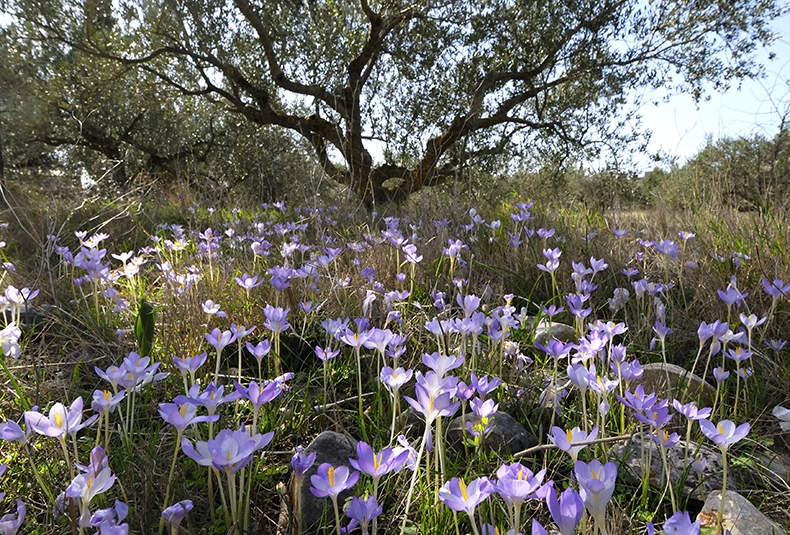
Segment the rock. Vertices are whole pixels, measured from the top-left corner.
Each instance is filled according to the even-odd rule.
[[[659,445],[648,435],[635,433],[628,442],[616,444],[609,453],[620,462],[619,475],[632,485],[641,485],[644,469],[641,446],[642,440],[646,453],[650,451],[650,469],[649,484],[656,489],[663,489],[666,483]],[[694,452],[697,451],[696,459],[704,462],[704,468],[700,474],[690,468],[682,488],[682,494],[703,502],[711,491],[722,487],[722,457],[720,451],[692,442],[689,445],[689,457],[694,459]],[[676,446],[667,450],[667,461],[670,472],[670,479],[675,487],[683,476],[684,470],[685,441],[681,439]],[[737,475],[733,470],[728,470],[728,488],[737,489],[738,482]]]
[[[784,454],[778,454],[774,453],[766,454],[760,454],[760,462],[763,469],[759,472],[776,483],[784,486],[790,484],[790,457]]]
[[[545,346],[552,337],[564,343],[575,342],[577,339],[574,327],[564,324],[555,322],[551,322],[546,318],[542,318],[535,328],[535,334],[534,343],[539,343]]]
[[[490,433],[484,440],[484,446],[491,450],[496,450],[503,454],[508,454],[512,455],[525,449],[535,446],[538,442],[535,437],[510,415],[499,410],[489,418],[489,424],[493,426]],[[479,422],[479,418],[473,413],[469,413],[462,417],[458,417],[451,421],[447,428],[447,439],[449,444],[459,449],[463,448],[463,440],[475,438],[467,431],[466,422],[471,422],[473,426]]]
[[[296,483],[293,477],[291,481],[291,497],[298,491],[301,498],[302,510],[302,524],[304,528],[304,533],[317,533],[326,508],[328,518],[332,518],[330,525],[334,523],[331,501],[326,498],[317,498],[310,491],[311,484],[310,477],[316,473],[319,466],[324,463],[328,463],[335,467],[342,466],[350,467],[349,457],[355,458],[357,441],[350,436],[330,431],[324,431],[315,438],[304,450],[306,454],[316,452],[316,458],[312,467],[306,472],[299,485],[298,489],[294,488]],[[354,493],[350,489],[340,494],[337,503],[341,504]]]
[[[633,381],[632,388],[641,383],[646,393],[655,392],[659,398],[678,399],[683,403],[699,400],[700,407],[710,406],[714,398],[716,389],[697,375],[692,375],[682,367],[672,364],[659,362],[644,364],[642,368],[644,373],[641,379]]]
[[[787,533],[783,528],[765,516],[750,502],[744,497],[728,488],[725,495],[725,503],[723,515],[723,530],[729,530],[731,535],[782,535]],[[705,501],[703,508],[697,516],[697,520],[702,520],[702,527],[716,527],[721,500],[721,491],[717,490],[710,493]]]

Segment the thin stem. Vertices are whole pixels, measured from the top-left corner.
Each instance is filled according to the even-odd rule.
[[[723,513],[725,505],[725,499],[727,483],[727,448],[721,448],[722,455],[723,471],[723,478],[721,494],[721,499],[718,513],[717,524],[718,532],[723,534]]]
[[[335,517],[336,523],[337,535],[341,535],[341,526],[340,521],[339,510],[337,500],[337,495],[331,495]]]
[[[183,434],[183,430],[179,429],[177,431],[177,437],[175,443],[174,451],[171,463],[166,490],[165,499],[161,509],[163,510],[168,506],[170,497],[171,486],[178,454],[180,447],[181,439]],[[162,533],[164,526],[164,518],[160,516],[159,531],[160,535]]]
[[[425,447],[431,428],[431,427],[426,420],[426,428],[417,455],[415,463],[415,468],[412,475],[406,501],[405,511],[401,527],[400,535],[404,535],[405,533],[408,516],[415,486],[419,471],[421,458],[424,451]]]

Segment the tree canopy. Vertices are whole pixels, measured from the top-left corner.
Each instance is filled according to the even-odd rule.
[[[667,87],[701,97],[707,83],[724,90],[734,80],[761,74],[754,60],[755,47],[769,45],[774,37],[767,24],[780,13],[774,0],[685,0],[646,2],[639,0],[358,0],[166,0],[158,3],[139,0],[13,0],[8,4],[17,36],[33,54],[79,57],[71,76],[79,78],[78,69],[121,73],[128,78],[108,96],[99,85],[86,104],[102,98],[134,102],[144,90],[168,95],[172,115],[186,111],[188,102],[221,110],[228,128],[241,124],[281,127],[306,139],[327,176],[350,187],[370,204],[402,199],[421,188],[455,178],[467,162],[527,146],[531,151],[615,151],[636,138],[634,105],[645,87]],[[123,134],[136,117],[125,103],[123,111],[107,108],[109,115],[96,125],[124,124]],[[186,150],[201,151],[212,142],[210,123]],[[63,92],[75,86],[66,79]],[[385,161],[373,161],[379,151]]]

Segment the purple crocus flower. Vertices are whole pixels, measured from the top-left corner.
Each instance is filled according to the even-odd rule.
[[[727,349],[724,354],[728,358],[738,363],[742,362],[748,359],[752,356],[752,352],[745,348],[741,346],[736,347]]]
[[[669,414],[668,404],[668,400],[663,400],[656,403],[649,409],[643,413],[635,412],[634,417],[638,420],[650,426],[654,429],[658,429],[663,427],[670,421],[674,414]]]
[[[112,387],[114,392],[117,392],[117,388],[120,380],[122,379],[126,372],[121,368],[115,365],[111,365],[104,371],[97,367],[93,368],[100,377],[110,383]]]
[[[670,518],[666,520],[663,526],[663,529],[666,535],[699,535],[701,530],[701,520],[692,523],[689,513],[678,510]]]
[[[707,408],[699,409],[694,401],[687,404],[682,404],[676,398],[673,402],[673,406],[677,412],[681,414],[690,420],[697,420],[709,417],[712,411],[712,408]]]
[[[589,434],[581,430],[578,426],[565,431],[556,426],[552,428],[552,433],[548,435],[548,439],[559,449],[568,453],[571,457],[574,463],[577,461],[579,452],[587,446],[585,444],[576,446],[573,444],[577,443],[593,441],[597,437],[598,431],[597,427],[592,430]]]
[[[495,490],[505,502],[513,515],[514,521],[513,529],[517,529],[520,524],[520,511],[523,503],[528,499],[534,497],[541,487],[546,472],[545,468],[534,475],[531,470],[516,462],[509,465],[502,465],[497,471],[497,480],[494,486]]]
[[[381,369],[380,379],[391,391],[396,392],[406,383],[411,380],[413,373],[413,369],[405,370],[401,367],[394,369],[388,366],[386,366]]]
[[[486,477],[478,478],[471,481],[467,486],[462,478],[454,477],[439,489],[439,499],[447,506],[451,509],[458,512],[466,512],[472,522],[474,522],[473,514],[476,507],[496,490],[494,484]]]
[[[42,435],[64,439],[66,434],[76,435],[78,431],[94,422],[99,416],[94,414],[90,419],[83,423],[82,421],[83,401],[82,397],[78,397],[72,403],[68,409],[62,403],[56,403],[51,407],[47,417],[36,411],[26,411],[24,414],[28,428]]]
[[[535,345],[536,347],[550,356],[557,360],[567,357],[571,350],[575,348],[577,344],[569,343],[564,343],[553,337],[545,346],[536,341]]]
[[[431,394],[425,386],[417,384],[415,388],[416,400],[405,395],[404,398],[415,410],[423,415],[427,425],[431,425],[436,418],[442,416],[450,416],[456,412],[460,405],[460,402],[451,403],[453,393],[449,392],[444,392],[440,394]]]
[[[260,363],[264,357],[268,354],[271,348],[271,344],[269,340],[265,339],[257,344],[253,344],[250,342],[246,342],[246,348],[255,359]]]
[[[389,446],[378,452],[374,452],[370,446],[363,441],[357,443],[356,450],[358,459],[348,458],[352,467],[372,477],[374,482],[374,486],[377,486],[379,479],[384,475],[391,472],[400,470],[408,458],[408,451],[402,451],[397,454]]]
[[[573,535],[580,522],[584,512],[584,503],[581,497],[576,491],[571,488],[566,489],[560,496],[558,500],[554,487],[550,484],[546,498],[549,511],[561,535]]]
[[[230,329],[234,336],[234,340],[238,340],[240,342],[245,337],[253,332],[256,328],[256,326],[253,326],[248,329],[243,325],[238,325],[238,326],[234,323],[232,323]]]
[[[161,515],[164,520],[174,528],[180,525],[180,524],[187,514],[189,512],[193,509],[193,502],[187,499],[176,503],[168,507],[162,511]]]
[[[750,432],[750,424],[747,422],[737,426],[732,421],[726,420],[722,420],[716,425],[706,419],[699,420],[702,432],[722,450],[727,450],[729,446],[743,439]]]
[[[282,392],[277,382],[273,381],[268,382],[261,388],[256,381],[251,381],[248,387],[243,386],[234,379],[235,392],[226,397],[226,400],[231,401],[243,398],[249,401],[253,405],[254,410],[258,410],[263,404],[271,401],[280,396]]]
[[[423,353],[422,358],[422,362],[437,374],[440,378],[445,376],[446,373],[461,366],[465,360],[463,356],[448,355],[450,356],[442,355],[437,352],[430,354]]]
[[[202,305],[202,309],[206,314],[211,315],[216,315],[221,318],[226,318],[226,312],[222,311],[220,305],[209,299],[205,301]]]
[[[123,391],[113,396],[109,390],[95,390],[92,396],[93,402],[92,400],[91,408],[98,413],[112,413],[125,396],[126,392]]]
[[[84,528],[90,526],[91,515],[89,506],[92,499],[110,489],[116,480],[116,476],[112,474],[110,468],[107,467],[97,473],[86,472],[76,476],[66,490],[65,495],[70,498],[80,498],[81,506],[81,515],[79,519],[79,527]]]
[[[383,508],[377,501],[375,496],[371,496],[365,499],[354,496],[345,510],[345,513],[351,520],[347,527],[340,531],[344,533],[350,533],[356,526],[360,526],[363,535],[367,535],[368,531],[368,525],[371,520],[381,515]]]
[[[602,259],[598,260],[593,257],[590,258],[590,263],[593,273],[594,274],[598,272],[602,271],[608,268],[609,266],[602,257]]]
[[[729,377],[730,373],[731,372],[727,371],[720,367],[713,368],[713,374],[718,384],[724,381]]]
[[[424,256],[417,254],[417,250],[415,244],[408,244],[401,247],[404,253],[404,257],[406,261],[412,264],[420,263]]]
[[[478,378],[474,372],[471,372],[471,384],[475,389],[480,397],[483,399],[489,394],[502,384],[502,380],[496,376],[490,380],[488,375]]]
[[[310,477],[311,484],[310,491],[314,496],[320,498],[329,497],[336,501],[338,495],[345,490],[352,488],[357,482],[359,478],[359,472],[350,472],[349,468],[345,466],[334,467],[328,463],[322,463],[315,474]]]
[[[734,275],[725,290],[717,290],[717,294],[728,307],[735,305],[739,307],[743,300],[750,294],[746,293],[741,293],[738,289],[736,283],[736,278]]]
[[[537,264],[538,269],[549,273],[553,273],[555,271],[559,268],[559,259],[562,253],[561,249],[557,248],[552,249],[543,249],[543,254],[547,261],[543,264]]]
[[[608,462],[603,466],[599,460],[593,460],[588,464],[578,460],[575,464],[574,471],[580,487],[580,494],[587,510],[593,518],[600,531],[605,525],[605,509],[614,491],[617,474],[617,466],[612,462]]]
[[[589,385],[590,377],[590,371],[580,363],[577,364],[569,365],[567,369],[567,374],[572,383],[576,385],[581,391],[584,396]]]
[[[6,422],[0,423],[0,439],[8,441],[15,441],[23,444],[26,442],[27,436],[19,424],[12,420]]]
[[[340,354],[340,349],[332,350],[330,346],[326,349],[316,345],[315,350],[316,355],[323,363],[336,357]]]
[[[266,303],[264,310],[265,321],[264,322],[264,327],[275,333],[283,332],[289,329],[290,325],[287,321],[287,316],[291,308],[274,307]]]
[[[339,333],[337,337],[340,341],[353,348],[361,348],[368,339],[368,331],[362,330],[355,332],[348,328]]]
[[[783,280],[779,279],[775,279],[771,282],[762,277],[761,282],[764,289],[765,293],[772,297],[775,302],[790,291],[790,283],[785,284]]]
[[[658,444],[664,448],[669,449],[673,447],[678,443],[680,438],[678,434],[674,432],[670,434],[665,430],[657,429],[655,433],[651,435],[652,439]]]
[[[224,385],[217,386],[212,380],[201,394],[199,385],[195,384],[189,389],[188,396],[179,396],[174,399],[175,403],[180,403],[189,402],[197,406],[201,406],[205,407],[210,415],[214,414],[218,405],[228,401],[228,396],[223,396],[224,390]]]
[[[194,375],[199,368],[205,363],[208,357],[208,352],[203,352],[192,356],[182,356],[184,357],[173,356],[173,362],[175,366],[181,373],[184,378],[188,372],[194,380]]]
[[[296,451],[292,457],[291,462],[291,466],[296,477],[300,478],[313,466],[318,452],[314,451],[309,454],[304,453],[304,448],[301,446],[297,446]]]
[[[394,333],[389,329],[382,329],[374,328],[367,331],[367,339],[363,342],[363,346],[369,349],[374,349],[383,354],[388,344],[394,336]]]
[[[589,294],[583,293],[571,293],[566,296],[566,302],[568,305],[570,312],[575,316],[579,318],[585,318],[592,312],[592,308],[583,308],[583,304],[590,298]]]
[[[159,403],[159,414],[164,420],[172,425],[182,434],[186,427],[194,423],[205,422],[216,422],[219,418],[219,414],[197,416],[197,406],[189,402],[180,404],[172,403]]]
[[[464,312],[464,317],[470,317],[479,307],[481,301],[479,297],[473,294],[468,294],[462,297],[460,293],[456,296],[456,301],[460,307],[461,306]]]
[[[205,333],[205,339],[210,345],[216,349],[217,353],[221,353],[223,349],[235,340],[235,335],[229,330],[222,331],[218,328],[214,328],[211,333]]]
[[[0,534],[5,535],[15,535],[18,531],[26,516],[26,507],[22,500],[17,499],[17,511],[15,515],[10,513],[0,518]]]
[[[259,280],[259,278],[257,275],[253,276],[248,275],[245,271],[241,277],[234,277],[234,281],[242,288],[247,292],[263,283],[263,280]]]
[[[263,435],[257,434],[251,436],[243,429],[235,431],[228,429],[224,429],[213,439],[206,441],[199,441],[193,446],[191,441],[185,437],[181,440],[181,447],[185,454],[203,466],[212,466],[227,473],[234,473],[247,465],[250,461],[254,452],[268,445],[272,438],[274,433],[270,432]]]

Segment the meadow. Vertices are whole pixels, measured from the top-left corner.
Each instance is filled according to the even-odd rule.
[[[304,533],[300,484],[325,501],[320,533],[425,534],[719,532],[722,517],[694,523],[701,504],[683,489],[702,472],[695,454],[701,443],[721,454],[723,487],[737,475],[738,491],[780,526],[790,527],[789,481],[769,472],[770,459],[790,453],[790,358],[784,344],[790,328],[787,214],[726,210],[603,212],[517,198],[484,208],[423,207],[393,215],[335,206],[294,206],[279,203],[231,208],[194,203],[185,210],[148,200],[135,204],[90,204],[64,211],[38,206],[8,207],[2,220],[3,388],[0,395],[2,534],[109,533]],[[628,481],[612,449],[640,431],[658,444],[664,468],[669,450],[678,447],[687,463],[680,480],[665,482],[663,472]],[[716,390],[711,399],[695,395],[683,380],[653,395],[637,386],[648,363],[675,364],[704,378]],[[319,466],[302,448],[327,429],[359,440],[351,463]],[[515,454],[490,445],[495,413],[507,412],[535,438],[536,446]],[[534,339],[548,320],[574,330],[570,340]],[[450,444],[448,424],[462,414],[470,417],[460,443]]]

